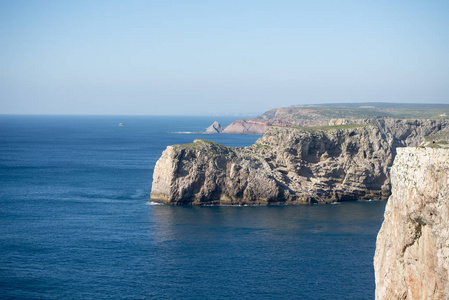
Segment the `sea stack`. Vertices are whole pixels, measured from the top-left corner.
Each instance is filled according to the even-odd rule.
[[[376,287],[376,299],[449,299],[449,153],[449,149],[435,149],[430,147],[397,148],[397,153],[391,172],[392,194],[387,203],[384,222],[377,238],[376,249],[374,260]]]
[[[218,121],[215,121],[213,124],[206,129],[206,133],[211,134],[221,133],[223,130],[223,129],[221,125]]]

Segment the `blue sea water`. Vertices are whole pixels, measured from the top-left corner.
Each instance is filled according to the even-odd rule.
[[[333,205],[251,207],[176,207],[148,205],[154,164],[167,145],[191,142],[194,138],[205,138],[231,146],[248,146],[259,137],[248,135],[206,135],[197,133],[183,134],[179,131],[202,131],[216,119],[227,125],[234,118],[196,117],[51,116],[12,116],[2,115],[0,121],[0,298],[49,299],[103,299],[107,298],[212,299],[236,298],[257,299],[374,299],[374,282],[373,259],[376,236],[383,218],[385,202],[356,202]],[[122,121],[126,126],[117,126]]]

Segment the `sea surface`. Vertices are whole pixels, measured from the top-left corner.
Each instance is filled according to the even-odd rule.
[[[215,119],[226,125],[236,119],[221,117],[82,116],[19,116],[1,115],[0,123],[0,298],[45,299],[147,299],[373,299],[375,290],[373,264],[376,236],[382,222],[385,202],[356,202],[331,205],[247,207],[173,207],[150,204],[151,181],[155,163],[167,145],[192,142],[196,138],[205,138],[230,146],[249,146],[260,136],[248,135],[207,135],[193,132],[205,130]]]

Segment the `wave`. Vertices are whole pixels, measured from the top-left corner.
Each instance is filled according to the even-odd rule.
[[[145,203],[148,205],[154,206],[153,205],[155,206],[160,205],[165,205],[163,203],[153,202],[154,201],[150,201]]]
[[[170,133],[179,134],[207,134],[209,133],[198,131],[193,131],[195,132],[189,131],[180,131],[176,132],[172,132]]]

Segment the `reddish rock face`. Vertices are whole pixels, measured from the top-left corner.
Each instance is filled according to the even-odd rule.
[[[329,120],[296,120],[274,119],[270,120],[250,119],[242,119],[235,121],[226,127],[221,133],[236,134],[263,134],[266,130],[268,126],[295,127],[323,126],[329,125]]]
[[[248,120],[241,119],[236,121],[235,121],[226,127],[223,131],[223,133],[238,134],[263,134],[267,128],[268,124],[268,122],[264,120],[246,119]]]

